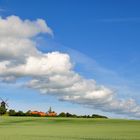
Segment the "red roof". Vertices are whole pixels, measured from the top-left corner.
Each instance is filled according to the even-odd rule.
[[[34,115],[45,116],[46,116],[46,113],[42,112],[34,111],[29,112]]]

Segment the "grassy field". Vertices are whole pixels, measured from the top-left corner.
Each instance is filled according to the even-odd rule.
[[[35,118],[29,117],[0,117],[0,140],[140,140],[140,121],[124,120],[115,120],[107,119],[109,120],[101,119],[81,119],[59,118],[41,118],[33,117]]]

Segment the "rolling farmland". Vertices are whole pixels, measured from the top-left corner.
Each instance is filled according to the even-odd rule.
[[[55,118],[33,117],[1,117],[0,120],[0,140],[140,140],[140,121],[132,120],[125,120],[105,119],[94,119],[72,118]]]

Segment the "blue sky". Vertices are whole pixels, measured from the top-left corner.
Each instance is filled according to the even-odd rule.
[[[26,0],[22,1],[14,0],[0,0],[0,13],[3,18],[12,15],[19,16],[22,20],[27,19],[34,20],[38,18],[44,19],[54,32],[54,38],[47,35],[43,35],[37,39],[38,43],[38,49],[45,53],[45,52],[58,50],[59,51],[68,53],[75,64],[75,71],[87,78],[95,79],[98,84],[104,85],[116,91],[117,96],[124,99],[131,98],[135,99],[139,105],[140,97],[139,93],[140,89],[139,85],[140,81],[140,54],[140,42],[139,38],[140,34],[140,11],[139,7],[140,3],[138,0],[73,0],[70,1],[66,0],[35,0]],[[2,83],[0,90],[1,97],[5,98],[9,98],[9,105],[16,109],[22,108],[23,110],[32,109],[39,109],[45,111],[51,106],[58,112],[67,110],[73,113],[82,114],[86,114],[99,113],[113,117],[123,117],[123,115],[117,115],[114,113],[103,112],[99,110],[86,108],[80,105],[58,101],[55,97],[40,95],[38,91],[23,88],[22,90],[17,85],[3,85]]]

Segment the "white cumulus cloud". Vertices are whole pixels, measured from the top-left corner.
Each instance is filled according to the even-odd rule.
[[[52,35],[53,35],[53,33],[51,29],[46,23],[43,19],[37,19],[36,21],[32,21],[25,19],[27,20],[22,20],[18,17],[16,16],[10,16],[5,19],[1,18],[0,19],[0,35],[1,37],[5,36],[8,37],[6,36],[15,37],[22,37],[27,38],[35,36],[40,33],[48,33]]]
[[[36,48],[36,44],[32,38],[42,33],[47,33],[51,35],[53,34],[53,32],[43,19],[38,19],[35,21],[23,20],[16,16],[10,16],[6,18],[0,18],[0,82],[12,82],[17,80],[19,78],[28,77],[32,80],[27,81],[24,84],[26,87],[38,90],[44,94],[48,94],[56,96],[59,100],[66,101],[83,105],[90,108],[95,108],[104,111],[109,112],[113,112],[119,114],[124,114],[136,117],[140,117],[140,106],[132,99],[125,100],[123,99],[118,99],[115,95],[114,91],[102,85],[98,85],[95,80],[91,79],[87,79],[83,77],[76,72],[75,72],[73,68],[74,66],[68,54],[59,52],[54,52],[44,53],[40,51]]]

